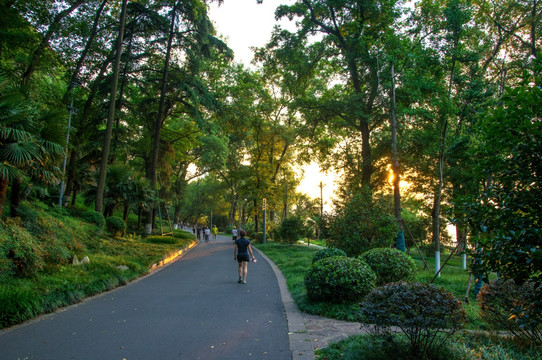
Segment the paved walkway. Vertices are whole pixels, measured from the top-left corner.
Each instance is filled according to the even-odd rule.
[[[128,285],[89,299],[81,303],[0,332],[0,360],[33,359],[130,359],[216,359],[225,360],[262,359],[283,360],[314,359],[314,351],[351,334],[360,333],[360,325],[317,317],[299,312],[286,286],[286,281],[277,267],[258,250],[257,258],[268,260],[249,265],[248,284],[237,284],[237,266],[233,259],[233,247],[230,239],[220,235],[218,240],[200,244],[182,256],[182,260],[174,262]]]

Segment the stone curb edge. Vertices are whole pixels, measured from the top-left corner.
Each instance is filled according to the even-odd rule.
[[[199,243],[196,241],[189,244],[188,247],[182,249],[178,251],[172,253],[162,260],[160,262],[152,264],[149,270],[149,272],[151,272],[175,260],[184,253],[189,251],[191,249]]]
[[[293,360],[315,359],[315,354],[312,344],[313,340],[310,336],[310,334],[307,329],[305,319],[302,314],[298,309],[287,287],[286,280],[280,270],[272,260],[267,257],[264,253],[255,247],[253,247],[258,252],[259,256],[266,260],[273,270],[277,278],[282,300],[286,315],[288,326],[288,332],[291,355]]]

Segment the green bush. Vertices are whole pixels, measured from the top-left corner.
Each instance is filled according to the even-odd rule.
[[[15,221],[9,219],[4,222],[0,221],[0,259],[6,260],[7,266],[2,266],[8,268],[16,277],[29,277],[34,275],[37,271],[41,269],[43,265],[43,261],[41,257],[41,247],[32,235],[22,227]]]
[[[312,263],[314,263],[324,258],[335,256],[347,256],[345,252],[343,250],[336,248],[324,248],[316,253],[312,259]]]
[[[115,216],[111,216],[106,219],[106,221],[107,231],[114,237],[120,236],[124,236],[126,231],[126,225],[122,218]]]
[[[438,348],[446,342],[447,337],[463,327],[466,317],[466,313],[460,301],[449,291],[431,284],[398,282],[373,289],[362,305],[361,311],[367,322],[375,325],[372,329],[373,335],[389,341],[395,337],[398,328],[409,340],[409,357],[424,359],[426,354],[434,347]],[[448,336],[440,336],[444,334]]]
[[[263,232],[256,232],[252,234],[251,239],[253,242],[254,243],[263,243]],[[266,239],[267,241],[267,237],[266,235]]]
[[[146,240],[151,243],[158,244],[175,244],[179,243],[179,242],[178,238],[170,236],[151,235],[146,237]]]
[[[39,298],[35,292],[18,286],[2,286],[0,289],[0,310],[0,328],[6,327],[20,323],[39,314],[42,311]]]
[[[103,228],[105,224],[105,219],[102,213],[94,211],[90,210],[86,211],[81,214],[81,218],[87,222],[93,224],[95,224],[100,231],[104,229]]]
[[[387,283],[413,279],[416,272],[416,267],[415,263],[411,257],[405,253],[397,249],[391,248],[376,248],[366,252],[359,256],[359,258],[365,261],[375,273],[377,277],[377,285],[382,285]]]
[[[367,294],[371,291],[375,284],[376,276],[367,264],[360,259],[350,258],[342,256],[332,256],[320,260],[312,264],[305,276],[304,283],[307,291],[307,295],[310,300],[317,301],[327,301],[336,303],[360,301]]]
[[[516,337],[537,344],[542,344],[542,320],[536,316],[524,316],[530,313],[535,306],[535,302],[540,300],[540,289],[536,290],[534,282],[528,281],[521,285],[516,284],[514,280],[501,278],[484,285],[478,296],[478,301],[481,311],[481,317],[496,329],[505,329]]]
[[[394,240],[398,230],[396,221],[393,215],[392,203],[385,198],[373,197],[371,191],[364,187],[360,193],[355,195],[345,201],[341,206],[337,208],[334,216],[330,217],[330,238],[325,242],[331,247],[339,248],[345,251],[348,256],[357,256],[373,248],[386,247],[394,243]]]
[[[185,230],[181,231],[177,230],[178,231],[174,231],[174,235],[176,238],[181,239],[194,240],[195,238],[195,237],[191,232],[183,231]]]
[[[303,221],[300,217],[296,216],[291,216],[283,220],[278,229],[277,232],[281,242],[292,244],[296,243],[306,232],[305,225]]]

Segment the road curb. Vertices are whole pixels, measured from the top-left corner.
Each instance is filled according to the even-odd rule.
[[[162,260],[160,262],[152,264],[148,272],[152,272],[157,269],[177,259],[178,257],[187,252],[199,243],[196,241],[188,245],[189,246],[178,251],[172,253]]]
[[[290,349],[292,357],[292,360],[298,360],[315,359],[315,354],[313,348],[312,339],[308,330],[307,329],[305,319],[301,312],[298,309],[287,287],[286,280],[280,270],[271,259],[270,259],[261,251],[255,247],[253,247],[258,252],[259,256],[266,260],[273,270],[277,279],[283,304],[285,310],[288,326],[288,333]]]

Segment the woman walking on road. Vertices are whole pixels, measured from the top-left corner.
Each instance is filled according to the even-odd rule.
[[[236,260],[238,263],[238,270],[239,278],[238,283],[246,284],[246,280],[248,267],[248,263],[250,260],[254,261],[255,259],[252,251],[251,244],[249,240],[245,238],[246,232],[242,230],[239,233],[240,238],[235,240],[234,257],[234,261]]]

